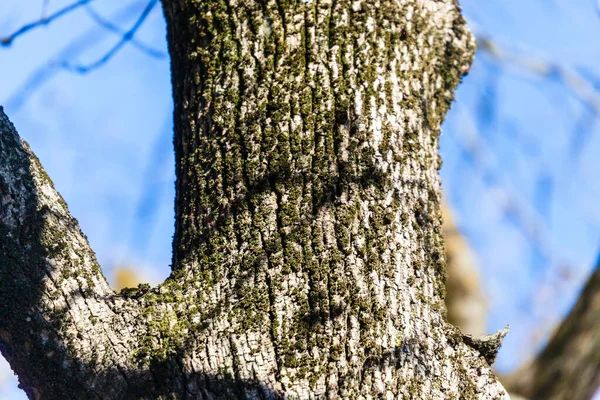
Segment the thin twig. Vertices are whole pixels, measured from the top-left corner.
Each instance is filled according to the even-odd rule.
[[[521,197],[518,190],[497,171],[501,171],[500,164],[494,154],[487,147],[481,136],[468,129],[458,129],[452,137],[463,150],[472,157],[477,169],[493,181],[495,199],[506,215],[512,217],[514,222],[523,234],[530,242],[552,265],[569,266],[568,262],[556,251],[557,247],[555,241],[549,233],[549,229],[534,208],[530,207],[528,202]],[[474,118],[468,112],[466,118]],[[461,102],[457,100],[457,105],[461,107]]]
[[[43,0],[42,9],[40,16],[41,19],[43,20],[47,18],[47,14],[48,8],[49,0]]]
[[[4,102],[5,109],[10,110],[11,113],[16,113],[39,88],[46,82],[53,78],[58,72],[62,70],[61,66],[66,59],[73,59],[90,47],[95,45],[105,37],[104,30],[93,24],[82,34],[71,41],[61,50],[43,64],[38,67]],[[110,16],[110,19],[119,22],[129,19],[131,15],[139,11],[139,4],[135,3],[129,3]]]
[[[503,62],[509,63],[534,73],[539,76],[547,78],[555,78],[566,86],[578,98],[596,114],[600,114],[600,94],[595,88],[593,84],[583,77],[572,68],[555,62],[526,56],[508,52],[498,46],[495,42],[485,35],[479,35],[477,39],[478,50],[487,53],[497,60]]]
[[[86,5],[85,9],[89,16],[99,25],[109,31],[115,33],[119,35],[123,35],[127,32],[121,28],[117,25],[106,19],[101,15],[93,8],[89,5]],[[137,48],[153,58],[161,59],[166,57],[166,53],[159,50],[157,50],[134,38],[132,38],[130,42],[133,46]]]
[[[73,11],[82,6],[95,0],[80,0],[65,7],[61,9],[47,17],[43,17],[36,21],[25,25],[20,28],[16,31],[9,35],[5,37],[0,37],[0,45],[5,46],[9,46],[16,38],[33,29],[40,26],[46,25],[55,20]]]
[[[99,59],[87,65],[74,65],[66,61],[62,63],[61,67],[68,70],[82,74],[87,73],[103,65],[113,57],[124,45],[132,40],[135,34],[157,2],[157,0],[151,0],[147,5],[140,15],[138,19],[132,27],[132,28],[125,32],[119,41],[107,52]]]

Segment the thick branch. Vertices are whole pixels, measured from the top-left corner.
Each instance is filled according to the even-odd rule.
[[[21,383],[32,398],[42,395],[35,388],[48,379],[65,380],[61,370],[72,370],[74,363],[87,361],[105,354],[93,354],[100,346],[111,352],[106,333],[111,331],[110,323],[114,314],[107,302],[112,293],[84,236],[81,232],[75,219],[71,217],[61,196],[54,190],[53,185],[27,144],[19,137],[0,107],[0,306],[0,349],[19,375]],[[65,379],[71,384],[78,387],[85,384],[85,379]]]
[[[21,386],[31,399],[53,400],[167,398],[184,390],[186,376],[181,371],[174,353],[196,350],[184,347],[189,343],[189,328],[205,329],[205,319],[198,319],[198,312],[187,312],[188,303],[182,301],[182,288],[172,279],[152,291],[145,287],[117,295],[109,288],[86,238],[81,232],[77,222],[69,213],[65,203],[27,144],[21,140],[0,106],[0,350],[19,377]],[[214,385],[217,378],[190,372],[188,376],[204,382],[210,379]],[[204,307],[197,301],[197,305],[210,316],[212,308]],[[191,394],[198,393],[192,387]]]
[[[215,301],[227,305],[218,318],[224,329],[216,340],[223,354],[232,361],[229,372],[246,377],[250,370],[262,381],[274,380],[276,390],[300,397],[389,396],[411,398],[444,398],[460,392],[483,398],[502,394],[487,366],[479,370],[489,386],[468,385],[477,367],[462,368],[481,353],[460,343],[447,365],[441,358],[453,338],[443,320],[444,264],[440,223],[437,136],[457,83],[470,64],[473,44],[453,1],[214,1],[163,0],[172,62],[175,109],[176,191],[176,224],[173,267],[189,276],[188,285],[200,278],[219,287]],[[439,369],[440,381],[452,382],[447,389],[426,383],[418,371]],[[269,355],[246,355],[251,348],[248,333]],[[400,388],[393,383],[400,379],[407,383]]]

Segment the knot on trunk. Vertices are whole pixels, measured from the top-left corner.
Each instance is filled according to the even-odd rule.
[[[476,337],[466,334],[462,334],[462,338],[464,343],[476,350],[482,355],[490,366],[495,362],[499,349],[501,346],[503,338],[509,333],[509,326],[507,326],[496,333],[480,337]]]

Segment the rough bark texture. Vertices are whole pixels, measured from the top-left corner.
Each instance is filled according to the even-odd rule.
[[[504,380],[512,392],[519,394],[531,400],[559,400],[563,399],[578,400],[590,400],[597,391],[600,384],[600,320],[598,316],[600,312],[600,268],[597,267],[584,288],[577,302],[569,314],[562,322],[551,338],[548,344],[533,361],[522,366]]]
[[[142,287],[116,295],[108,287],[83,236],[33,154],[19,138],[5,116],[0,113],[0,187],[2,202],[0,218],[0,346],[32,399],[207,398],[310,398],[499,399],[507,396],[486,361],[481,340],[464,341],[459,331],[445,321],[444,291],[445,265],[440,216],[438,133],[461,75],[469,69],[474,43],[454,0],[318,1],[163,0],[168,29],[175,106],[176,216],[172,277],[157,288]]]

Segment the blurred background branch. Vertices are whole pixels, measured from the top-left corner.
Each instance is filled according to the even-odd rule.
[[[91,5],[87,4],[85,9],[89,16],[100,26],[111,32],[122,36],[123,39],[129,37],[129,41],[131,45],[146,53],[148,56],[156,58],[164,58],[167,54],[163,51],[157,50],[145,44],[134,37],[135,33],[135,30],[139,29],[143,20],[147,17],[147,13],[143,13],[134,26],[134,30],[131,34],[125,31],[115,24],[98,13]],[[155,4],[149,3],[150,11]]]
[[[112,58],[116,53],[122,49],[124,45],[133,40],[135,34],[142,25],[152,9],[156,6],[158,0],[150,0],[137,19],[131,28],[122,35],[119,41],[97,60],[87,64],[76,64],[66,61],[61,65],[65,69],[82,74],[88,73],[102,66]],[[149,52],[144,50],[145,53],[153,57],[157,56],[155,52]]]
[[[600,270],[597,266],[595,271],[586,284],[574,307],[555,330],[549,342],[544,348],[533,360],[525,363],[502,381],[509,390],[531,399],[559,400],[563,399],[580,400],[589,400],[594,394],[600,385]]]
[[[95,0],[80,0],[62,8],[50,15],[46,16],[48,1],[44,1],[42,8],[42,16],[38,20],[24,25],[12,33],[6,36],[0,36],[0,44],[7,46],[11,45],[15,39],[35,28],[47,25],[52,22],[61,18],[82,6],[86,5]]]
[[[479,34],[477,37],[477,45],[480,52],[489,56],[497,62],[505,66],[515,67],[521,69],[525,72],[532,73],[543,79],[547,79],[556,80],[561,83],[575,95],[592,110],[596,114],[600,113],[600,92],[596,89],[597,84],[579,74],[574,68],[552,61],[516,53],[512,53],[502,49],[500,45],[484,34]]]

